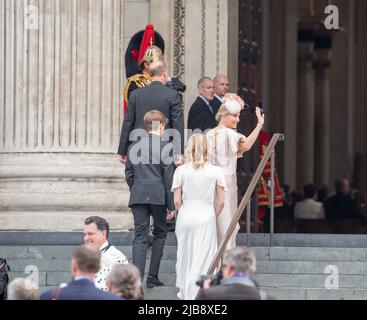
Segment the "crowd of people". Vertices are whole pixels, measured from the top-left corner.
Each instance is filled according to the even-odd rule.
[[[305,185],[302,192],[294,190],[290,191],[289,185],[281,185],[285,195],[283,206],[275,209],[275,218],[280,224],[287,220],[291,220],[295,223],[288,225],[288,228],[284,226],[280,226],[281,232],[316,233],[365,233],[367,214],[366,202],[362,193],[355,189],[351,189],[349,180],[344,178],[340,178],[334,181],[334,192],[330,192],[330,188],[326,185],[309,184]],[[269,211],[267,214],[262,231],[267,232],[269,221]]]
[[[36,282],[30,278],[16,278],[10,282],[7,288],[0,285],[0,294],[4,291],[6,300],[144,300],[144,294],[141,273],[135,265],[128,262],[124,254],[115,247],[108,241],[109,225],[105,219],[101,217],[94,216],[86,219],[84,227],[84,238],[85,244],[75,248],[72,254],[70,272],[71,281],[49,290],[42,292]],[[258,285],[252,278],[256,271],[256,258],[254,252],[245,247],[235,247],[225,253],[222,267],[217,274],[208,278],[191,298],[198,300],[254,300],[269,299],[265,292],[258,289]],[[198,282],[200,277],[193,279]]]

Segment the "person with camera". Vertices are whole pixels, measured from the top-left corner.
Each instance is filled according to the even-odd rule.
[[[226,251],[224,255],[222,268],[218,273],[212,276],[204,276],[196,283],[201,287],[195,300],[268,300],[269,298],[266,293],[258,289],[256,283],[250,278],[256,273],[256,258],[254,252],[246,247],[236,247],[227,251]]]

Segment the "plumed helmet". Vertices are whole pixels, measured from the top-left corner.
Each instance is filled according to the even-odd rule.
[[[152,24],[148,24],[145,30],[142,30],[133,35],[128,45],[125,55],[125,63],[126,77],[128,78],[142,71],[142,62],[151,62],[151,59],[155,59],[159,60],[163,59],[164,52],[165,46],[164,41],[162,37],[158,32],[154,31],[154,28]]]

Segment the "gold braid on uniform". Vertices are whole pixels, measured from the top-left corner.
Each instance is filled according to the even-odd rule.
[[[141,88],[147,86],[151,83],[151,79],[150,75],[145,73],[140,73],[142,74],[136,74],[132,76],[129,78],[128,79],[124,89],[124,99],[126,102],[127,104],[128,99],[128,95],[130,86],[133,82],[139,88]]]

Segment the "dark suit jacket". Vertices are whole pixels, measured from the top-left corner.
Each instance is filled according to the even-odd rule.
[[[201,97],[197,97],[196,101],[193,104],[189,112],[188,121],[188,129],[194,130],[199,129],[203,132],[208,129],[211,129],[217,126],[217,123],[215,119],[215,113],[211,111],[209,107]]]
[[[330,219],[337,218],[359,218],[360,216],[357,206],[354,200],[349,196],[342,193],[338,193],[326,200],[324,205],[325,209],[325,214],[326,218],[330,223]]]
[[[143,204],[166,205],[169,210],[174,210],[173,196],[171,189],[173,179],[174,167],[173,162],[168,159],[172,153],[173,146],[168,142],[162,141],[158,135],[152,134],[148,135],[140,141],[131,145],[128,151],[128,155],[125,170],[126,181],[130,189],[129,207],[135,204]],[[143,153],[146,152],[146,161],[138,163],[133,163],[136,158],[136,148],[142,148],[142,154],[138,156],[143,158]],[[160,145],[160,148],[152,148],[157,145]]]
[[[214,98],[211,102],[210,100],[210,106],[211,104],[214,114],[215,116],[219,110],[219,109],[222,104],[222,103],[215,95]]]
[[[196,298],[196,300],[262,300],[258,290],[254,287],[248,286],[241,284],[231,284],[229,285],[219,285],[212,287],[208,289],[200,289]]]
[[[49,290],[41,294],[40,300],[53,300],[51,299],[60,300],[122,300],[122,298],[113,295],[100,289],[96,288],[93,282],[89,280],[85,279],[76,280],[78,281],[73,280],[64,288],[57,288]]]
[[[152,110],[159,110],[166,116],[169,121],[166,127],[175,129],[181,134],[181,143],[180,150],[175,149],[176,153],[184,154],[184,123],[182,103],[178,92],[165,86],[160,81],[154,81],[147,87],[136,89],[131,93],[121,132],[118,154],[123,155],[127,155],[128,148],[130,143],[129,138],[131,131],[135,129],[145,129],[143,120],[146,113]]]

